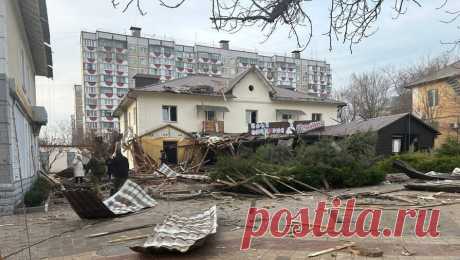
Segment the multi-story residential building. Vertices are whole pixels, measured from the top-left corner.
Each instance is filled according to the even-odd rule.
[[[78,144],[82,141],[84,136],[83,131],[83,123],[84,115],[85,111],[83,107],[83,92],[82,85],[74,85],[74,92],[75,98],[74,103],[74,114],[73,114],[71,119],[72,125],[72,144]]]
[[[319,96],[329,96],[331,92],[331,78],[330,65],[323,61],[302,59],[298,51],[292,52],[292,57],[280,56],[264,56],[257,53],[230,49],[228,41],[220,41],[220,48],[200,45],[189,46],[170,41],[141,37],[141,28],[131,27],[132,35],[124,35],[99,31],[95,32],[81,32],[81,39],[83,86],[83,99],[85,114],[83,119],[85,132],[93,130],[99,133],[109,131],[118,125],[117,119],[112,117],[111,113],[130,87],[134,87],[133,77],[137,74],[146,74],[156,76],[160,82],[200,74],[230,78],[244,71],[253,65],[257,66],[271,83],[277,86],[300,90]]]
[[[50,37],[47,16],[47,9],[45,0],[2,0],[0,4],[0,214],[9,214],[13,212],[15,206],[21,201],[25,191],[27,191],[37,175],[40,165],[39,161],[38,138],[41,126],[47,123],[47,116],[45,108],[36,106],[36,95],[35,76],[53,77],[52,54],[50,46]]]
[[[121,132],[128,136],[135,135],[141,137],[145,148],[152,158],[158,161],[161,149],[170,154],[170,158],[181,158],[180,151],[185,145],[182,139],[190,137],[192,133],[210,135],[251,133],[255,135],[278,134],[284,134],[288,132],[281,125],[288,127],[291,123],[298,133],[304,133],[313,126],[333,125],[337,123],[337,112],[339,107],[345,105],[342,102],[290,89],[275,86],[265,78],[262,71],[254,66],[232,78],[214,77],[207,75],[196,75],[129,90],[128,96],[122,99],[114,114],[120,118],[120,124]],[[171,163],[177,163],[174,159]]]
[[[460,60],[440,70],[418,80],[408,85],[407,88],[410,88],[412,93],[412,112],[419,116],[428,123],[435,127],[441,134],[436,140],[435,147],[439,147],[448,138],[453,138],[458,141],[459,140],[460,108]]]

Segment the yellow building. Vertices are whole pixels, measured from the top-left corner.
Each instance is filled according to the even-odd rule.
[[[436,140],[435,147],[439,147],[448,138],[453,138],[459,141],[460,106],[460,60],[440,70],[414,82],[406,86],[412,90],[412,112],[437,129],[441,134]]]

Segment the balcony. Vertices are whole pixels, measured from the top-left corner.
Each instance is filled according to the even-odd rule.
[[[223,134],[224,132],[224,121],[209,121],[207,120],[202,122],[202,132],[205,134],[213,135],[218,134]]]

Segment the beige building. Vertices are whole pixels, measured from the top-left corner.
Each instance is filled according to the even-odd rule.
[[[460,106],[460,62],[456,62],[444,68],[412,83],[407,86],[412,92],[412,112],[437,129],[441,134],[436,140],[435,147],[439,147],[448,138],[453,138],[459,141]]]
[[[47,19],[47,10],[45,0],[1,0],[0,5],[0,215],[12,213],[15,207],[21,200],[23,195],[22,190],[27,190],[37,175],[39,169],[38,150],[38,138],[40,127],[48,122],[45,108],[36,106],[36,95],[35,76],[53,77],[49,30]]]
[[[266,79],[259,69],[253,67],[231,79],[212,77],[205,75],[197,75],[148,86],[143,88],[131,89],[115,111],[115,115],[119,117],[121,132],[126,134],[131,133],[136,136],[152,135],[158,138],[169,138],[168,142],[188,137],[183,133],[212,134],[235,134],[248,133],[250,124],[285,121],[323,121],[326,126],[336,124],[337,110],[344,103],[337,101],[302,92],[274,86]],[[160,133],[154,129],[167,129]],[[174,127],[162,128],[167,125]]]

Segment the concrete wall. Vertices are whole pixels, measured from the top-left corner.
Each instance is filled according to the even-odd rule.
[[[10,89],[5,75],[0,73],[0,215],[9,214],[13,212],[14,208],[21,200],[23,195],[23,191],[27,191],[35,178],[39,166],[38,161],[37,137],[33,135],[31,126],[26,115],[10,95]],[[18,137],[16,140],[16,132]]]
[[[238,98],[225,100],[221,97],[213,97],[171,94],[167,93],[147,93],[137,98],[137,127],[139,135],[169,123],[182,129],[188,132],[197,132],[201,131],[202,122],[205,118],[204,112],[197,111],[197,105],[224,106],[228,108],[230,112],[217,112],[217,120],[224,120],[224,128],[226,133],[243,133],[248,131],[248,126],[246,120],[246,110],[258,110],[258,122],[269,122],[278,121],[276,109],[299,110],[303,111],[306,115],[300,115],[298,120],[311,120],[312,113],[321,113],[326,125],[332,125],[336,124],[337,110],[337,106],[333,104],[325,104],[305,102],[272,101],[269,96],[267,87],[259,80],[255,74],[251,73],[237,84],[232,93]],[[162,105],[177,106],[177,122],[165,122],[162,118]],[[254,91],[249,91],[248,85],[254,85]],[[124,120],[122,116],[121,121],[122,129]]]
[[[19,87],[25,95],[24,105],[28,107],[35,104],[35,76],[33,62],[18,4],[16,0],[2,0],[0,4],[0,215],[11,214],[15,206],[21,201],[23,194],[30,186],[35,178],[39,166],[38,159],[37,137],[33,135],[29,117],[14,99],[10,92],[11,87]]]
[[[8,77],[15,79],[17,85],[21,86],[25,93],[30,104],[34,106],[36,102],[35,79],[35,74],[33,61],[30,48],[19,8],[17,0],[4,0],[6,3],[7,20],[6,25],[7,31],[8,71]]]

